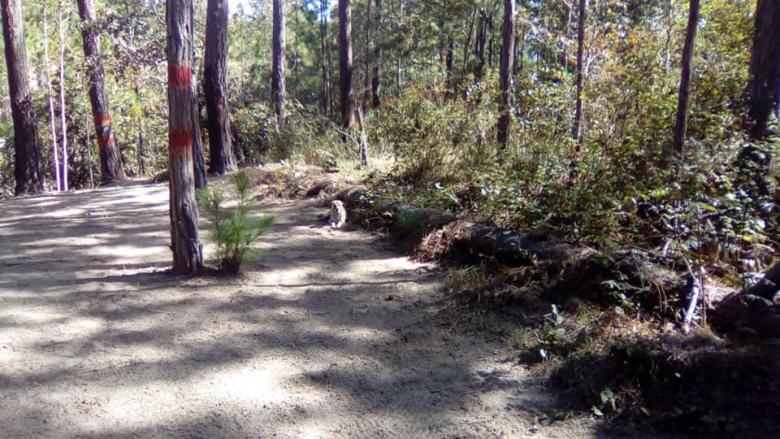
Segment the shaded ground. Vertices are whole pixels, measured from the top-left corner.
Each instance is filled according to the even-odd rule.
[[[480,336],[451,333],[437,316],[443,292],[443,276],[432,266],[413,263],[368,234],[329,230],[316,219],[322,211],[303,202],[273,203],[264,210],[276,216],[278,225],[263,241],[264,254],[239,279],[177,278],[164,274],[170,260],[166,186],[140,185],[85,193],[35,197],[0,202],[0,427],[3,438],[73,437],[82,438],[178,437],[196,438],[291,437],[585,437],[597,435],[597,425],[582,419],[541,426],[534,421],[539,413],[556,411],[555,400],[518,365],[502,360],[503,344]]]

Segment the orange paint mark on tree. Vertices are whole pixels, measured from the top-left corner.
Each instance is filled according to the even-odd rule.
[[[114,146],[116,143],[115,138],[112,133],[108,135],[103,137],[99,137],[98,140],[98,144],[100,148],[104,148]]]
[[[181,149],[191,149],[193,144],[193,133],[188,130],[174,130],[169,133],[169,148],[173,151]]]
[[[112,124],[112,116],[108,113],[99,113],[94,117],[94,121],[97,128],[100,129],[106,128]]]
[[[168,76],[169,86],[178,89],[183,89],[189,87],[191,83],[191,79],[192,73],[190,66],[186,65],[181,65],[173,64],[169,66],[168,72]]]

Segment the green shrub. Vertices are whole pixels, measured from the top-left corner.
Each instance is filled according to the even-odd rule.
[[[237,274],[242,264],[258,238],[272,227],[274,220],[272,216],[264,215],[259,218],[251,218],[250,182],[247,175],[243,170],[233,176],[231,180],[237,200],[237,206],[231,211],[224,207],[225,198],[223,193],[218,189],[204,188],[198,191],[197,198],[200,206],[212,220],[213,227],[209,235],[217,249],[217,259],[220,271],[225,274]]]

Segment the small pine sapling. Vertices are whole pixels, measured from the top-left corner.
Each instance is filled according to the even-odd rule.
[[[197,192],[197,198],[200,206],[212,221],[212,229],[209,234],[209,238],[216,246],[220,272],[224,274],[237,274],[243,262],[260,236],[270,230],[274,222],[274,217],[267,215],[263,215],[256,219],[251,216],[252,205],[250,195],[250,179],[244,171],[240,171],[230,179],[237,199],[237,206],[232,210],[224,208],[225,196],[219,189],[203,188]]]

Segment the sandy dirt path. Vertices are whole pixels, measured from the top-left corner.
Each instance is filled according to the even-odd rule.
[[[0,438],[169,438],[442,437],[589,437],[600,433],[588,420],[543,427],[534,424],[535,414],[555,408],[549,394],[507,357],[501,344],[483,336],[452,333],[436,314],[442,307],[443,275],[435,267],[412,262],[375,237],[357,231],[331,231],[316,219],[324,211],[304,202],[275,202],[264,208],[277,218],[277,226],[263,241],[264,254],[249,265],[241,279],[179,278],[163,274],[170,261],[166,186],[140,185],[82,193],[0,201]]]

